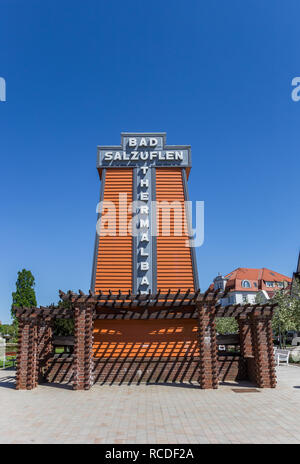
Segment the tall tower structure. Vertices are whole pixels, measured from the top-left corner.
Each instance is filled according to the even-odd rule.
[[[189,237],[191,229],[191,222],[188,209],[185,202],[189,200],[187,182],[191,167],[191,147],[186,145],[166,146],[166,133],[121,133],[121,146],[98,146],[97,167],[101,181],[101,187],[91,287],[94,292],[110,290],[114,293],[120,290],[125,292],[154,294],[158,291],[195,291],[199,288],[195,251],[189,244]]]

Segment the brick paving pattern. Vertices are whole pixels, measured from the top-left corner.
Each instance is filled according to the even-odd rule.
[[[98,443],[115,444],[151,443],[155,444],[186,443],[300,443],[300,368],[295,366],[281,366],[277,368],[278,380],[277,389],[262,389],[255,393],[234,393],[232,388],[243,388],[251,385],[244,382],[220,385],[218,390],[202,390],[194,386],[160,385],[103,385],[94,385],[90,391],[74,391],[66,385],[57,385],[43,384],[32,390],[15,390],[15,371],[8,369],[0,371],[0,402],[1,406],[0,427],[0,443]]]

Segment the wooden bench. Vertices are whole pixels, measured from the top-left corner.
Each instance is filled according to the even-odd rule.
[[[290,352],[291,351],[282,349],[278,349],[274,351],[276,362],[277,360],[277,364],[279,367],[279,363],[282,362],[286,362],[287,365],[289,362],[289,358]]]

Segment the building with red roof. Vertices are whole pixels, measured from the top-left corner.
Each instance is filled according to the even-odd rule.
[[[293,273],[293,281],[298,281],[300,284],[300,253],[299,251],[298,260],[296,272]]]
[[[226,297],[221,300],[221,305],[226,306],[232,304],[240,304],[255,303],[256,296],[260,291],[265,298],[266,299],[272,298],[276,290],[286,288],[291,285],[292,279],[289,277],[266,268],[257,269],[243,268],[238,268],[225,276],[219,275],[214,279],[214,283],[210,286],[216,289],[221,289],[227,292]]]

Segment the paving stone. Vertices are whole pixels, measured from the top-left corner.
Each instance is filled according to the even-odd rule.
[[[243,387],[233,383],[224,383],[216,390],[206,390],[160,385],[139,385],[104,386],[95,385],[91,390],[82,392],[47,384],[40,385],[35,389],[30,391],[14,390],[15,372],[9,369],[0,371],[0,403],[6,406],[2,408],[0,420],[0,443],[104,443],[108,444],[145,443],[156,443],[161,444],[176,443],[300,443],[300,368],[295,366],[282,366],[277,367],[278,385],[276,389],[260,389],[258,393],[234,393],[231,389]]]

